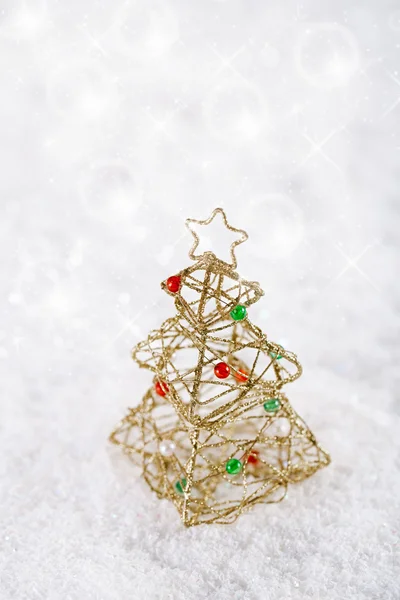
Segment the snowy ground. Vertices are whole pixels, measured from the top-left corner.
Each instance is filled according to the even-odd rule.
[[[68,0],[1,0],[0,7],[1,309],[0,321],[1,401],[0,428],[2,454],[0,504],[2,539],[0,546],[1,600],[287,600],[398,600],[400,487],[399,318],[399,186],[400,46],[400,10],[391,0],[346,1],[176,0]],[[271,337],[299,355],[305,375],[288,390],[292,403],[333,457],[331,466],[292,491],[280,506],[259,507],[230,527],[183,528],[173,507],[153,496],[131,466],[107,445],[107,435],[127,407],[137,403],[151,380],[130,361],[130,348],[174,311],[170,298],[161,292],[159,282],[190,263],[187,254],[191,241],[183,225],[186,217],[206,218],[215,206],[223,204],[233,225],[247,228],[251,239],[237,250],[240,274],[260,282],[266,293],[251,316]]]

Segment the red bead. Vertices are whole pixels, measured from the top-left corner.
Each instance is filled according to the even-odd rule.
[[[176,275],[172,276],[170,276],[166,281],[166,283],[167,287],[170,292],[175,293],[179,291],[181,284],[181,277]]]
[[[167,384],[164,382],[157,381],[155,384],[155,390],[158,395],[163,397],[169,392],[169,388]]]
[[[251,450],[247,457],[247,463],[253,464],[257,464],[259,461],[259,457],[258,459],[259,452],[256,450]]]
[[[227,378],[230,374],[230,369],[229,365],[224,362],[220,362],[216,364],[214,368],[214,372],[217,378],[223,379]]]
[[[239,382],[244,382],[248,380],[249,376],[247,371],[243,369],[239,369],[234,373],[235,379]]]

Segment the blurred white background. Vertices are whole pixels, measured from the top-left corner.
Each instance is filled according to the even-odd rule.
[[[2,487],[0,494],[3,539],[0,548],[3,599],[245,599],[398,599],[395,574],[399,558],[399,374],[399,228],[400,4],[388,0],[348,1],[176,0],[0,0],[1,314],[0,319]],[[259,508],[230,528],[213,527],[184,530],[173,507],[154,498],[132,468],[109,451],[106,436],[128,406],[136,405],[152,379],[130,362],[130,348],[175,311],[170,299],[160,291],[159,282],[189,264],[190,237],[184,226],[185,217],[206,218],[216,206],[224,206],[232,225],[248,229],[249,241],[237,250],[239,273],[259,282],[267,294],[252,310],[252,318],[271,338],[298,354],[304,366],[304,377],[287,391],[294,405],[332,455],[333,465],[290,493],[283,505]]]

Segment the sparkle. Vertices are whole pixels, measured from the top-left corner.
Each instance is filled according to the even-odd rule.
[[[143,333],[141,329],[137,326],[134,325],[150,308],[153,309],[159,304],[156,302],[150,305],[146,305],[135,317],[130,319],[123,315],[123,325],[113,338],[105,343],[103,350],[107,349],[111,346],[128,330],[139,339],[143,337]]]
[[[341,174],[343,174],[341,167],[326,154],[322,149],[328,142],[332,137],[338,133],[338,131],[343,131],[345,128],[345,126],[341,126],[340,128],[332,130],[321,142],[316,142],[305,133],[302,134],[305,139],[312,145],[312,149],[302,162],[297,167],[296,171],[303,167],[315,154],[319,154],[329,163]]]
[[[104,57],[108,56],[108,54],[104,48],[100,43],[90,32],[86,24],[80,27],[80,28],[84,33],[91,43],[93,47],[99,51]]]
[[[248,81],[233,65],[234,60],[246,49],[244,45],[228,58],[226,58],[218,52],[214,46],[211,46],[211,48],[217,57],[220,59],[221,63],[220,67],[216,71],[215,75],[219,75],[221,71],[226,69],[231,70],[234,74],[248,82]]]
[[[346,260],[346,265],[339,274],[330,281],[326,287],[326,288],[330,287],[333,283],[337,282],[348,270],[352,268],[356,269],[359,273],[376,291],[381,292],[378,288],[359,266],[358,263],[363,256],[372,248],[376,245],[374,244],[368,244],[363,250],[360,254],[353,258],[349,257],[337,243],[335,246]]]

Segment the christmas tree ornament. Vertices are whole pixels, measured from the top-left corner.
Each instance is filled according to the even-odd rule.
[[[278,351],[274,352],[271,351],[269,354],[271,357],[271,358],[279,360],[282,358],[283,354],[281,354],[279,350],[283,348],[280,346],[278,346]]]
[[[229,365],[224,362],[219,362],[214,368],[214,372],[217,378],[222,379],[223,379],[227,378],[230,374],[230,369]]]
[[[230,313],[230,315],[234,320],[239,321],[243,320],[246,317],[247,313],[246,307],[242,305],[237,305]]]
[[[167,384],[163,381],[156,381],[155,386],[155,390],[158,395],[164,397],[169,392],[169,388]]]
[[[235,379],[239,382],[244,382],[248,380],[249,376],[249,374],[244,370],[246,369],[239,369],[234,373]]]
[[[256,450],[251,450],[247,456],[246,455],[246,460],[248,464],[252,464],[254,465],[258,464],[259,460],[258,456],[259,454],[260,453]]]
[[[280,400],[277,398],[273,398],[271,399],[266,401],[263,406],[266,412],[275,412],[280,409],[281,404]]]
[[[230,523],[258,503],[280,502],[285,496],[289,485],[303,481],[330,462],[330,457],[319,445],[314,435],[295,411],[283,391],[283,386],[296,380],[303,372],[296,355],[274,342],[251,321],[251,307],[263,296],[259,283],[242,279],[236,271],[235,248],[247,239],[247,233],[230,225],[223,210],[218,207],[206,221],[188,219],[186,224],[195,239],[188,256],[195,262],[163,281],[161,287],[171,298],[177,312],[133,349],[132,356],[140,367],[150,370],[154,375],[154,382],[138,405],[130,410],[110,435],[110,440],[121,447],[128,456],[141,467],[144,479],[159,498],[167,498],[177,507],[184,525],[192,526],[204,523]],[[226,227],[238,236],[230,246],[230,262],[221,261],[211,250],[198,255],[199,236],[193,229],[193,224],[207,226],[216,216],[221,217]]]
[[[186,488],[187,482],[185,478],[182,478],[182,479],[176,482],[175,485],[175,490],[180,494],[184,494],[184,492]]]
[[[164,440],[160,442],[159,446],[159,450],[162,456],[167,457],[169,457],[173,455],[176,449],[176,446],[174,442],[170,440]]]
[[[171,276],[166,280],[166,285],[168,289],[171,293],[176,293],[179,291],[181,283],[181,278],[178,276]]]
[[[235,458],[231,458],[233,459],[228,460],[225,467],[227,473],[231,475],[236,475],[240,473],[242,469],[242,465],[241,461]]]

